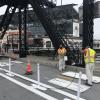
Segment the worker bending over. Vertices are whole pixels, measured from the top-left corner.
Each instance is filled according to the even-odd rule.
[[[88,45],[84,50],[84,58],[86,71],[87,80],[86,81],[86,85],[91,86],[92,86],[92,80],[93,72],[95,65],[95,58],[96,54],[95,50],[91,49]]]

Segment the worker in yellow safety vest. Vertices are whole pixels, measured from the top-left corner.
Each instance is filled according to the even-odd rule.
[[[59,62],[59,70],[61,71],[65,69],[65,64],[64,57],[66,53],[66,49],[63,47],[62,46],[61,44],[57,51],[58,52]]]
[[[92,82],[93,72],[95,65],[95,60],[96,54],[95,50],[91,49],[88,45],[84,50],[84,59],[86,70],[86,77],[87,75],[86,85],[91,86],[92,86]]]

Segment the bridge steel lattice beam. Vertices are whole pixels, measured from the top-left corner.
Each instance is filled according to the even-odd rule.
[[[93,30],[93,26],[94,22],[93,24],[94,12],[94,0],[83,0],[83,49],[87,46],[91,46],[89,47],[93,48],[93,37],[94,31]]]
[[[11,9],[12,13],[11,11],[10,13],[8,9],[7,11],[5,16],[4,14],[4,19],[5,17],[4,22],[0,22],[2,23],[2,26],[1,26],[3,29],[0,35],[1,40],[4,36],[8,28],[14,14],[16,10],[16,7],[14,7],[12,8],[10,6],[9,10],[11,8]]]
[[[53,44],[53,45],[56,49],[59,48],[60,43],[61,44],[66,47],[68,47],[68,46],[65,40],[62,38],[61,33],[58,32],[56,28],[56,26],[52,21],[50,17],[45,10],[46,9],[42,6],[38,4],[40,4],[38,0],[29,0],[29,1],[33,8],[37,16],[45,29]]]

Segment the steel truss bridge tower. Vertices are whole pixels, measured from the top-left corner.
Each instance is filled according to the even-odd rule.
[[[94,0],[83,0],[83,48],[87,47],[85,46],[91,46],[89,47],[93,48],[93,34],[94,34],[93,30],[93,26],[94,22],[93,24],[94,14]]]

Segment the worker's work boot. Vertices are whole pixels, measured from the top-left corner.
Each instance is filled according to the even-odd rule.
[[[87,79],[85,85],[90,86],[92,86],[92,84],[89,84],[88,81]]]

